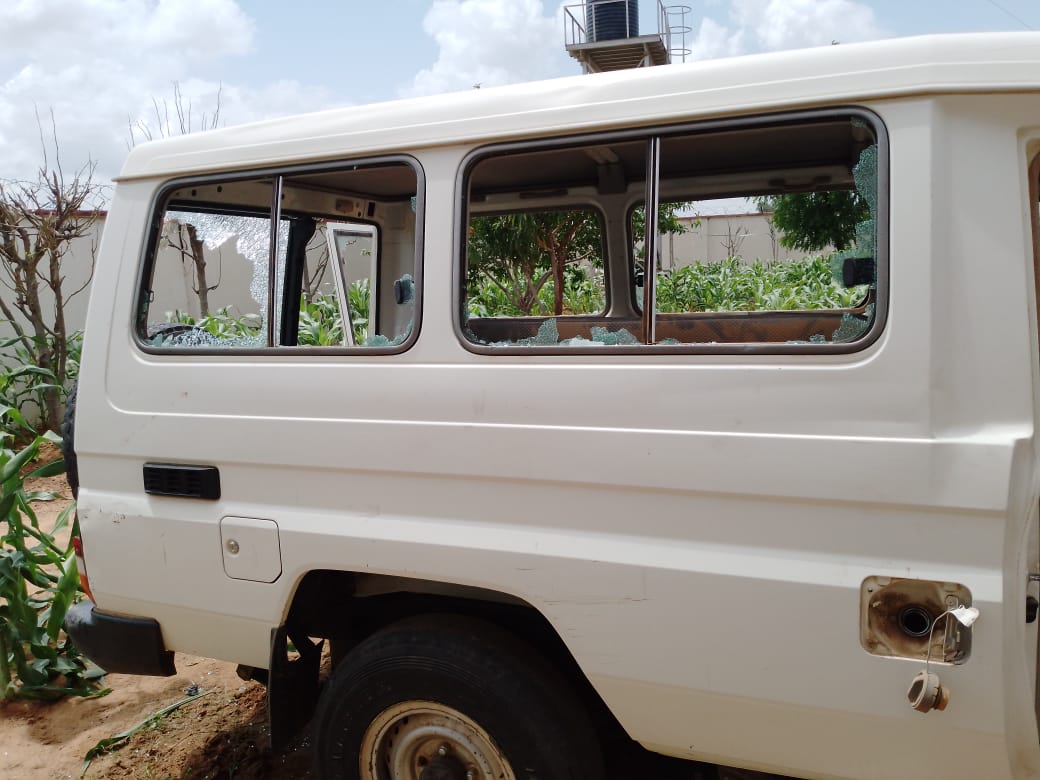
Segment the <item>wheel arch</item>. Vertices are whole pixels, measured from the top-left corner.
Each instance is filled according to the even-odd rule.
[[[286,636],[298,647],[309,637],[331,640],[333,665],[360,642],[389,625],[408,619],[428,615],[452,615],[480,619],[526,642],[567,679],[598,728],[606,733],[625,734],[624,730],[589,680],[557,630],[544,614],[532,604],[512,594],[463,584],[360,572],[322,569],[308,571],[298,582],[284,617],[284,624],[273,632],[269,700],[272,723],[271,736],[273,745],[285,744],[313,711],[313,688],[300,684],[299,673],[290,676],[277,671],[286,664],[284,653]],[[275,731],[280,715],[275,708],[296,714]],[[282,692],[274,690],[278,681],[292,679],[292,689]],[[312,690],[307,702],[291,701],[308,689]]]

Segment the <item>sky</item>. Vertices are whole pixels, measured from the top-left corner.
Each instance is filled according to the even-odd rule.
[[[1,0],[0,5],[0,179],[34,179],[48,149],[47,163],[54,164],[56,136],[62,168],[71,173],[93,160],[99,181],[117,175],[130,144],[178,131],[174,95],[175,85],[189,109],[192,131],[210,123],[219,104],[219,126],[316,110],[577,74],[581,67],[564,52],[565,5],[552,0],[235,0]],[[1034,0],[680,0],[692,10],[687,16],[689,60],[942,32],[1040,30],[1040,4]],[[656,29],[656,0],[641,0],[641,32]]]

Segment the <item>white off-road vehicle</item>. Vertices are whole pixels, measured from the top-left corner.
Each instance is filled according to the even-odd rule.
[[[908,39],[594,75],[313,114],[144,144],[131,152],[115,189],[93,282],[74,425],[81,545],[92,598],[71,613],[67,629],[88,655],[112,672],[173,674],[173,650],[230,660],[269,686],[271,736],[278,746],[311,716],[320,777],[602,780],[602,744],[620,733],[665,756],[820,778],[1022,778],[1040,775],[1036,706],[1040,379],[1036,296],[1040,183],[1040,34]],[[665,252],[660,220],[692,220],[710,201],[761,198],[813,201],[822,219],[853,221],[855,239],[822,259],[761,261],[764,280],[812,267],[823,299],[810,306],[767,285],[720,302],[694,258]],[[332,643],[332,679],[319,678],[322,641]],[[715,271],[736,274],[755,262],[745,257]],[[854,217],[828,211],[828,203],[856,204]]]

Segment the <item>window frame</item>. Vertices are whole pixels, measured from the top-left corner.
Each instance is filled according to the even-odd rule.
[[[691,355],[845,355],[865,350],[878,341],[887,324],[889,303],[890,265],[890,156],[888,130],[879,115],[866,107],[851,105],[671,124],[657,124],[639,128],[490,144],[473,149],[461,162],[456,177],[456,229],[453,270],[453,325],[457,338],[464,349],[475,354],[512,356],[521,355]],[[465,302],[466,231],[469,219],[469,187],[472,170],[483,160],[505,154],[618,142],[645,140],[649,148],[671,136],[815,122],[828,119],[859,119],[868,125],[875,136],[878,158],[877,172],[876,259],[876,290],[873,321],[867,331],[855,341],[836,343],[739,342],[732,343],[599,345],[595,347],[573,346],[490,346],[475,343],[466,336],[466,324],[463,319]],[[762,312],[782,317],[799,316],[800,312]],[[644,182],[643,203],[649,202],[648,185]],[[607,256],[606,263],[611,267],[616,260]],[[754,316],[739,311],[738,316]]]
[[[420,161],[410,154],[384,155],[244,170],[222,171],[170,179],[157,188],[148,206],[147,236],[139,260],[129,324],[132,342],[138,350],[148,355],[193,356],[258,357],[316,355],[396,355],[410,350],[419,338],[422,325],[425,231],[426,176]],[[298,214],[295,210],[283,210],[275,200],[285,177],[395,164],[406,164],[415,175],[414,286],[413,330],[401,344],[390,346],[263,346],[254,348],[154,346],[144,338],[139,326],[147,316],[148,295],[163,226],[163,218],[169,206],[171,193],[183,188],[272,178],[272,202],[261,212],[232,204],[224,210],[217,204],[200,202],[200,212],[262,216],[271,221],[272,237],[269,249],[268,309],[265,315],[268,327],[268,344],[278,340],[271,327],[276,320],[275,303],[285,291],[285,278],[281,289],[272,298],[271,287],[276,286],[271,271],[282,259],[277,257],[276,231],[280,230],[279,217]],[[345,221],[343,214],[309,214],[309,216]],[[362,218],[349,218],[355,223],[370,222]],[[382,229],[377,229],[382,252]]]
[[[346,220],[342,219],[333,224],[343,224],[347,223],[368,226],[373,228],[375,257],[372,263],[372,273],[370,285],[370,295],[372,288],[381,289],[383,273],[379,261],[382,256],[382,235],[383,231],[377,223],[362,219],[352,219]],[[344,321],[344,332],[351,331],[349,339],[354,340],[353,329],[353,314],[350,309],[349,298],[349,287],[346,283],[345,270],[339,260],[338,244],[335,251],[338,269],[334,274],[336,286],[336,295],[340,305],[347,315]],[[377,298],[375,324],[378,330],[380,318],[382,311]],[[333,228],[333,235],[331,244],[335,245],[336,240],[335,233],[340,228]],[[370,297],[370,312],[372,305]],[[370,314],[369,321],[373,319]]]

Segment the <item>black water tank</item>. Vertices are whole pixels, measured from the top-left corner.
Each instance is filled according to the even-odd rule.
[[[639,36],[638,0],[586,0],[585,13],[587,40],[593,42],[622,39]]]

